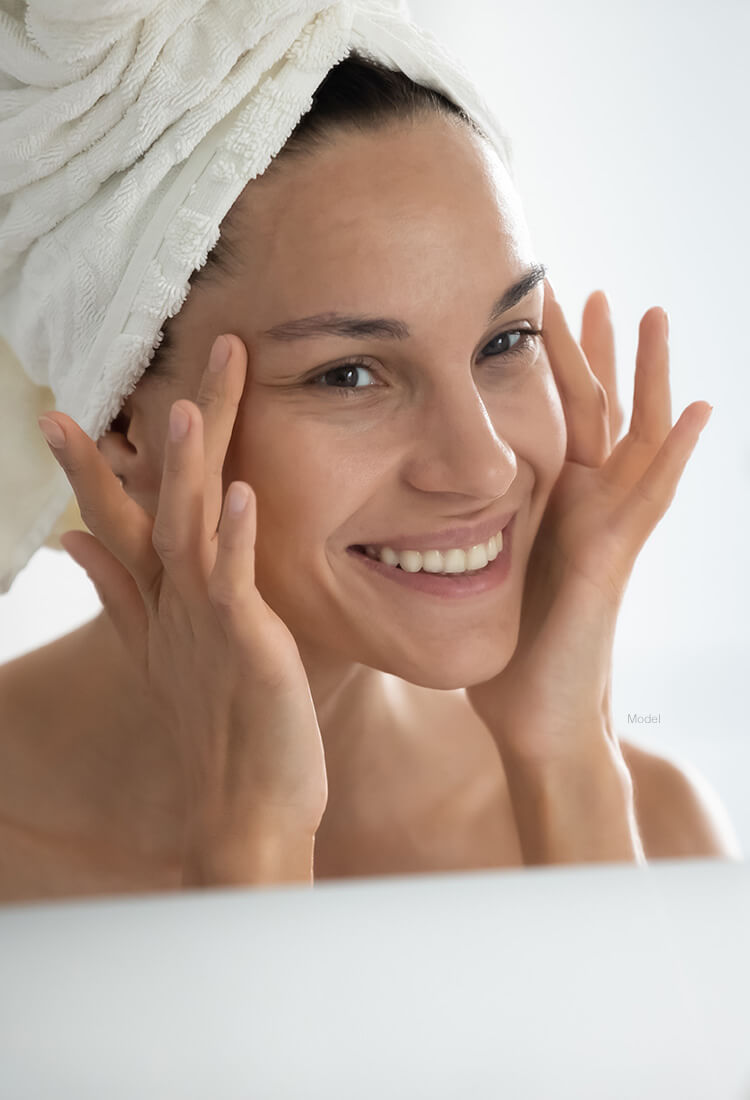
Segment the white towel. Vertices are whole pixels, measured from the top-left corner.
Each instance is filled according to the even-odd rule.
[[[105,432],[142,375],[162,339],[162,326],[184,303],[193,271],[202,266],[219,236],[219,224],[248,181],[262,174],[312,103],[312,95],[329,71],[353,49],[447,95],[480,124],[512,176],[511,143],[462,65],[430,33],[412,24],[404,0],[23,0],[0,0],[0,593],[5,592],[41,544],[59,548],[58,534],[83,525],[70,485],[41,436],[35,418],[45,410],[59,409],[72,417],[95,441]]]

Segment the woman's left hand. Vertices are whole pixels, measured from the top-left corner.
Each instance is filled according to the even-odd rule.
[[[601,761],[607,754],[625,766],[611,721],[611,663],[616,621],[624,591],[639,552],[672,501],[678,483],[712,408],[705,400],[691,403],[672,427],[666,316],[659,307],[650,308],[640,322],[632,414],[628,433],[612,447],[622,419],[615,384],[613,336],[604,301],[584,319],[584,333],[599,379],[569,329],[560,306],[546,281],[543,325],[544,341],[563,406],[568,440],[564,466],[553,488],[527,563],[517,647],[508,665],[496,677],[466,690],[467,698],[495,740],[505,764],[539,767],[558,762]]]

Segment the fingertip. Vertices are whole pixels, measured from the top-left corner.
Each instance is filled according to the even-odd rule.
[[[184,400],[180,400],[173,403],[169,412],[168,429],[168,437],[171,443],[179,443],[184,439],[192,425],[192,418],[191,414],[186,407],[189,403]]]
[[[74,560],[76,559],[71,546],[68,545],[68,536],[71,532],[67,532],[61,535],[60,535],[58,540],[64,551]]]
[[[250,491],[249,486],[242,482],[234,482],[230,487],[227,494],[227,510],[231,517],[238,518],[245,510],[249,501]]]
[[[607,294],[604,289],[600,288],[595,292],[599,297],[600,302],[604,307],[607,317],[611,319],[612,313],[610,301]]]
[[[48,415],[38,417],[37,421],[38,427],[50,447],[56,450],[63,448],[67,442],[65,433],[58,421],[54,420]]]
[[[225,333],[224,337],[230,344],[230,349],[229,359],[236,355],[246,370],[249,362],[249,355],[247,347],[244,340],[236,334]]]
[[[700,430],[702,431],[707,424],[712,414],[713,410],[713,406],[706,402],[704,404],[704,410],[703,417]]]
[[[658,325],[666,329],[667,319],[666,311],[661,307],[655,306],[649,308],[642,316],[638,330],[645,329],[656,321]]]
[[[212,346],[209,358],[208,367],[209,372],[216,373],[222,370],[227,364],[231,356],[233,348],[232,343],[226,334],[221,334],[215,340]]]

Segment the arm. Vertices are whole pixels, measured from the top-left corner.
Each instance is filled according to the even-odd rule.
[[[524,862],[528,865],[558,864],[597,861],[645,864],[646,859],[635,810],[633,782],[619,749],[602,738],[599,752],[578,757],[572,755],[563,759],[532,765],[522,757],[503,759]]]
[[[745,858],[739,839],[723,802],[706,778],[689,761],[675,762],[621,739],[619,743],[628,775],[619,767],[616,751],[610,761],[603,760],[600,767],[589,764],[567,771],[560,766],[542,771],[521,766],[507,767],[509,788],[525,864],[545,864],[596,860],[644,863],[648,860],[686,858],[720,858],[743,862]]]

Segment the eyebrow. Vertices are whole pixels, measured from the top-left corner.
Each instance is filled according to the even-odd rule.
[[[345,315],[334,312],[313,315],[278,324],[260,334],[282,342],[331,335],[347,338],[372,339],[394,339],[401,340],[409,338],[411,333],[407,325],[398,319],[381,317],[368,317],[361,315]],[[488,319],[488,325],[498,319],[525,298],[537,284],[545,278],[548,269],[542,264],[535,264],[524,271],[521,278],[505,291],[492,307]]]

